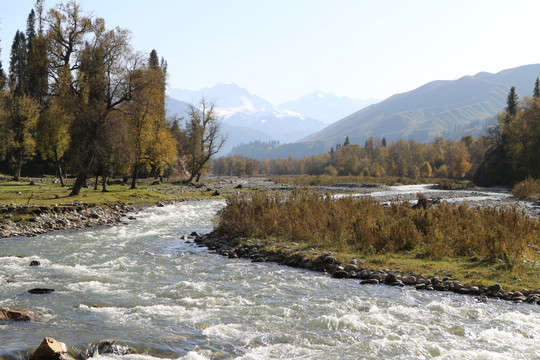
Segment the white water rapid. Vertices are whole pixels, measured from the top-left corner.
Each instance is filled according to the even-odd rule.
[[[136,349],[140,355],[128,355],[121,358],[142,360],[162,358],[185,359],[533,359],[540,359],[540,306],[497,301],[477,302],[474,297],[454,294],[416,291],[412,288],[360,285],[358,280],[335,279],[323,274],[289,268],[271,263],[252,263],[246,260],[221,257],[180,237],[193,231],[206,232],[211,231],[213,215],[224,206],[224,201],[200,201],[148,208],[135,215],[136,219],[125,225],[58,232],[31,238],[0,239],[0,306],[30,310],[40,314],[42,321],[0,323],[0,358],[19,358],[37,347],[45,336],[50,336],[82,352],[92,343],[110,338]],[[35,295],[25,292],[36,287],[55,288],[55,293]],[[31,260],[39,260],[42,266],[29,267]],[[116,358],[110,354],[99,359]]]

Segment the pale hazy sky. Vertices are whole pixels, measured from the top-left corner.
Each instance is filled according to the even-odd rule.
[[[78,0],[83,9],[105,19],[108,28],[119,26],[132,30],[132,43],[135,49],[148,52],[154,49],[169,62],[169,88],[199,89],[218,83],[235,83],[276,104],[319,90],[361,99],[372,98],[382,99],[397,93],[411,90],[429,81],[443,79],[450,80],[482,71],[495,72],[512,67],[540,62],[540,0],[410,0],[128,0]],[[0,0],[0,33],[3,67],[7,72],[10,48],[16,29],[25,30],[27,15],[35,4],[35,0]],[[45,0],[46,9],[55,6],[59,1]]]

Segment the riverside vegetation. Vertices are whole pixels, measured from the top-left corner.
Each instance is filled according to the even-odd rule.
[[[496,282],[509,289],[540,288],[540,283],[538,279],[540,254],[540,225],[537,219],[531,218],[515,209],[503,209],[487,208],[475,210],[463,205],[441,203],[431,207],[412,208],[409,203],[396,202],[386,206],[371,198],[334,198],[328,193],[324,194],[302,190],[296,190],[286,197],[281,194],[251,193],[227,198],[227,206],[220,215],[216,233],[222,236],[237,239],[254,239],[267,249],[287,248],[295,252],[305,252],[314,258],[322,251],[332,251],[334,256],[342,263],[349,263],[355,259],[362,259],[364,267],[393,269],[420,274],[449,274],[458,279],[477,285],[487,285]]]

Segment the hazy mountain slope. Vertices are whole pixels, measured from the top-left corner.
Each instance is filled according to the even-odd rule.
[[[167,116],[170,117],[175,116],[179,118],[187,118],[188,110],[189,112],[189,107],[190,105],[186,102],[177,100],[177,99],[172,98],[168,95],[165,100],[165,104]]]
[[[370,106],[350,115],[318,132],[306,137],[301,141],[324,141],[330,144],[341,142],[348,135],[352,142],[362,144],[370,136],[386,137],[388,141],[400,138],[413,138],[419,141],[428,141],[443,134],[446,130],[475,121],[485,119],[496,114],[505,107],[507,94],[510,87],[515,86],[520,96],[530,96],[536,77],[540,75],[540,63],[506,70],[493,74],[483,72],[473,76],[467,76],[451,81],[434,81],[408,92],[395,95],[379,103]]]
[[[334,94],[317,91],[294,100],[283,103],[277,107],[293,111],[304,115],[311,118],[317,119],[329,124],[339,120],[369,105],[376,103],[378,100],[372,99],[362,100],[350,98],[343,96],[338,96]]]

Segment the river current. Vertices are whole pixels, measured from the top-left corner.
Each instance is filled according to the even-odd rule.
[[[141,360],[158,358],[191,359],[534,359],[540,359],[540,306],[496,301],[478,302],[474,297],[376,285],[360,285],[358,280],[335,279],[323,274],[290,268],[271,263],[254,263],[241,259],[232,260],[215,254],[181,237],[195,231],[202,233],[211,231],[214,214],[224,206],[224,201],[187,202],[141,210],[128,224],[52,233],[36,237],[0,239],[0,306],[31,310],[41,315],[41,322],[0,323],[0,357],[17,358],[36,348],[46,335],[81,351],[100,340],[111,339],[136,349],[140,354],[121,357]],[[27,290],[38,287],[55,288],[54,294],[28,295]],[[39,260],[42,266],[29,267],[31,260]],[[100,359],[115,358],[101,355]]]

